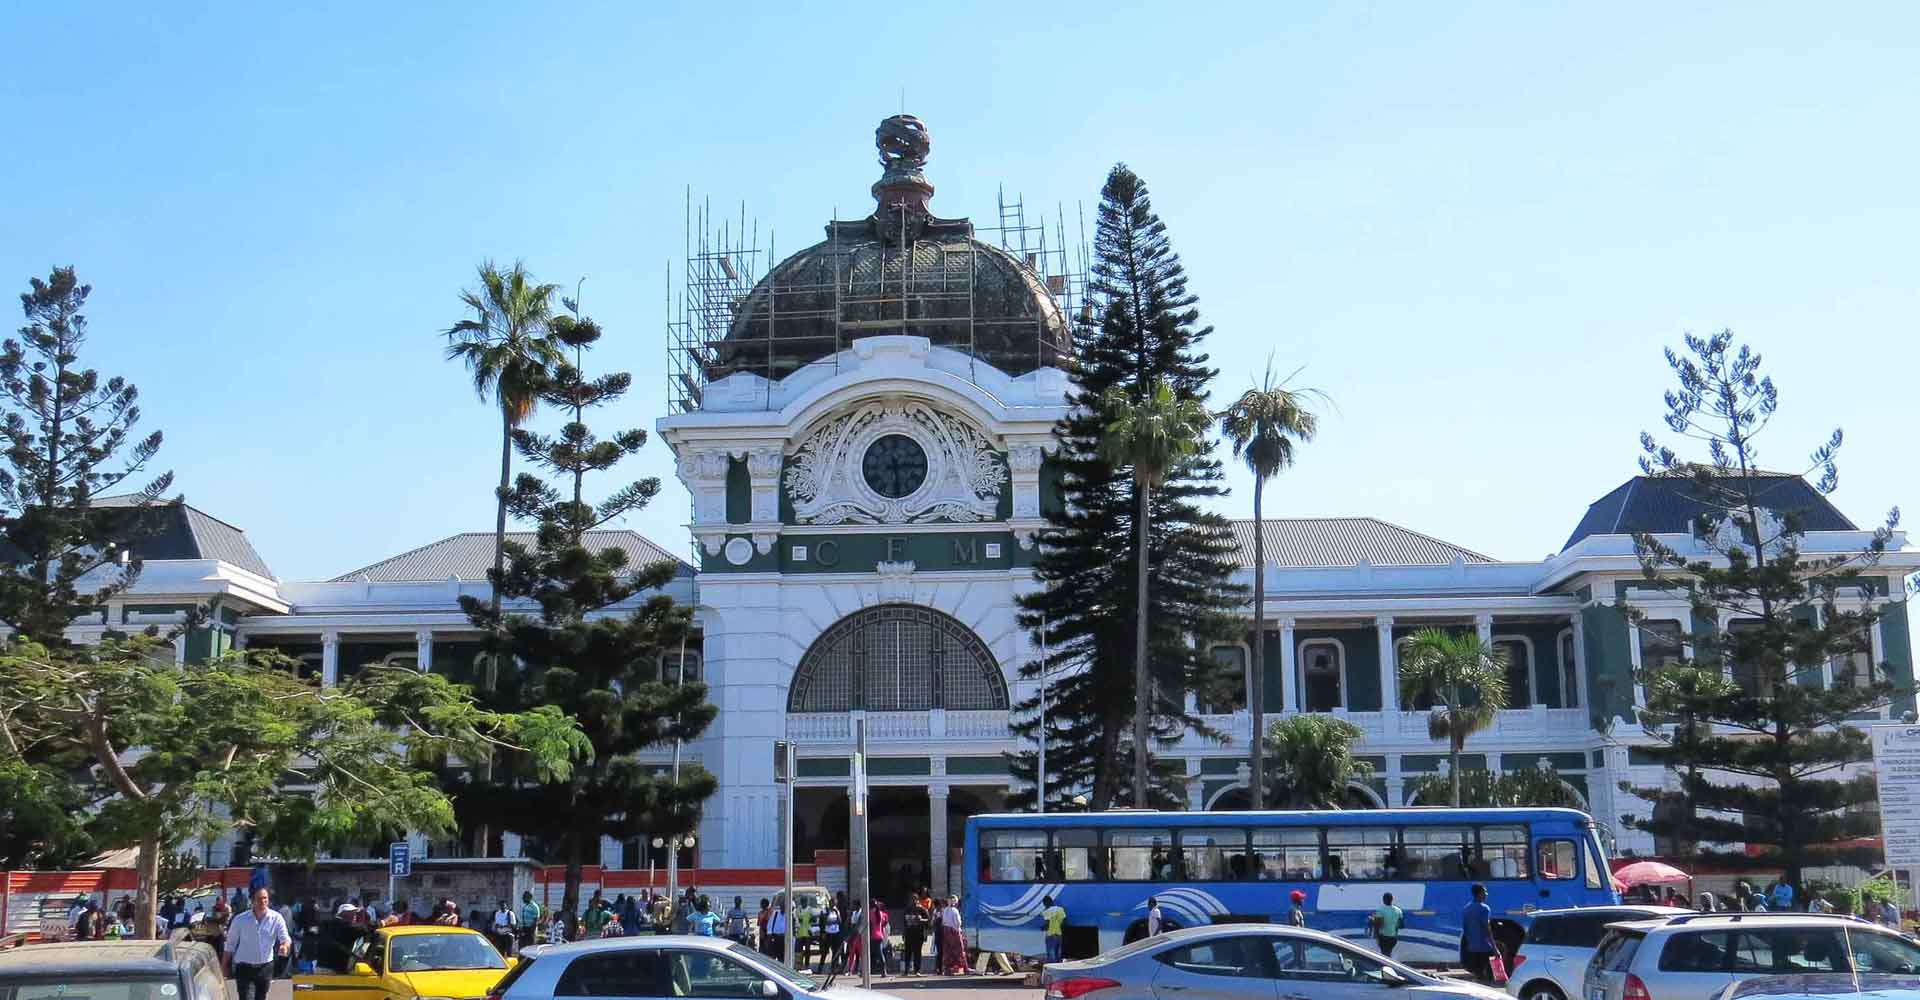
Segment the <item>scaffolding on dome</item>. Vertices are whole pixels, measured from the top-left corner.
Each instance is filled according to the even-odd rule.
[[[1086,279],[1087,252],[1083,238],[1075,251],[1068,250],[1063,209],[1057,211],[1051,235],[1043,218],[1029,225],[1022,200],[999,197],[998,249],[1009,261],[996,261],[991,268],[1016,267],[1025,290],[1046,295],[1060,320],[1049,324],[1049,315],[1009,315],[1004,303],[981,302],[981,257],[995,254],[991,241],[952,238],[963,231],[970,237],[974,228],[963,220],[936,220],[932,228],[948,239],[908,238],[904,212],[899,239],[876,241],[865,235],[868,219],[832,221],[827,240],[813,249],[804,267],[781,264],[770,237],[762,258],[757,221],[750,222],[743,205],[737,220],[714,215],[709,202],[695,205],[689,188],[686,212],[686,254],[680,289],[669,292],[668,371],[670,413],[702,409],[710,384],[739,371],[773,382],[811,364],[834,364],[855,338],[891,333],[911,333],[1005,371],[1072,366],[1072,330],[1091,321]],[[1031,329],[1032,355],[1008,347],[1024,342]],[[733,409],[751,401],[733,399]]]

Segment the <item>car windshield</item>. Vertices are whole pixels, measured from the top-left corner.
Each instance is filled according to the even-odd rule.
[[[164,976],[127,978],[115,977],[60,976],[0,984],[0,1000],[181,1000],[178,978]]]
[[[505,962],[494,947],[477,934],[441,934],[396,935],[390,940],[388,968],[394,973],[408,973],[449,970],[505,969]]]
[[[1907,939],[1893,934],[1847,928],[1852,954],[1854,968],[1860,972],[1908,974],[1920,973],[1920,947]]]
[[[806,990],[812,991],[822,989],[821,984],[810,976],[793,969],[780,960],[772,958],[736,942],[729,945],[728,952],[734,955],[748,960],[750,965],[757,964],[770,967],[777,975]]]

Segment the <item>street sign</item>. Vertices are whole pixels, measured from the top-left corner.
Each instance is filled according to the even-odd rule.
[[[390,844],[389,851],[389,872],[390,878],[403,878],[410,877],[412,864],[409,843],[405,841],[398,841]]]
[[[1886,865],[1896,868],[1920,867],[1920,726],[1888,725],[1871,727],[1871,743],[1879,797],[1879,810]]]

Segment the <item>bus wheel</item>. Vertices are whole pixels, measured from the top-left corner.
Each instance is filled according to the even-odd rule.
[[[1128,926],[1123,936],[1123,944],[1130,944],[1147,936],[1147,922],[1143,919],[1135,921]]]

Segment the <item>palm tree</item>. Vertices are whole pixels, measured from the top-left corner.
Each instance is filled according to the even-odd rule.
[[[1371,764],[1354,756],[1353,745],[1363,737],[1363,731],[1353,723],[1329,715],[1299,714],[1275,721],[1264,740],[1266,755],[1274,758],[1276,798],[1282,799],[1288,809],[1341,809],[1351,781],[1363,781],[1373,776]],[[1251,798],[1251,805],[1258,810],[1261,799]]]
[[[1198,400],[1177,395],[1166,381],[1155,379],[1138,398],[1117,386],[1108,389],[1102,399],[1102,408],[1110,415],[1100,447],[1101,458],[1115,466],[1132,466],[1137,507],[1136,514],[1137,556],[1136,635],[1133,803],[1138,807],[1147,804],[1149,691],[1148,668],[1148,590],[1150,497],[1175,465],[1201,451],[1209,416]]]
[[[533,413],[550,370],[566,359],[551,335],[552,301],[557,285],[533,283],[520,262],[504,273],[489,260],[478,267],[479,290],[462,290],[461,300],[473,313],[448,329],[447,358],[464,362],[472,375],[474,389],[482,400],[496,403],[503,421],[494,552],[495,575],[504,572],[504,542],[509,498],[513,431]],[[497,611],[499,602],[497,585],[490,606]]]
[[[1255,624],[1248,689],[1253,734],[1264,734],[1264,535],[1263,502],[1264,482],[1293,463],[1295,443],[1311,442],[1317,428],[1317,417],[1304,404],[1306,397],[1323,395],[1313,390],[1290,390],[1274,383],[1270,361],[1259,386],[1247,390],[1220,416],[1222,431],[1232,442],[1234,456],[1243,458],[1255,477],[1253,490],[1255,566],[1253,599]],[[1264,765],[1263,740],[1251,740],[1251,808],[1264,809]]]
[[[1428,718],[1430,738],[1448,741],[1452,806],[1459,807],[1461,798],[1460,755],[1467,737],[1492,725],[1497,711],[1507,700],[1507,654],[1471,633],[1457,633],[1431,628],[1418,631],[1409,639],[1400,667],[1402,698],[1410,704],[1414,695],[1425,691],[1438,701]],[[1462,704],[1471,694],[1475,704]]]

